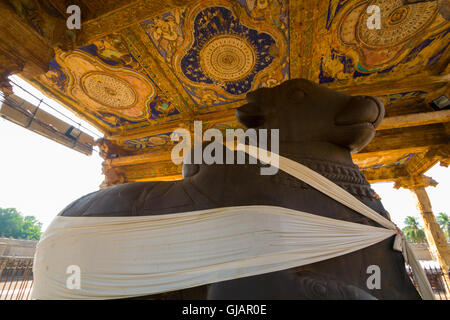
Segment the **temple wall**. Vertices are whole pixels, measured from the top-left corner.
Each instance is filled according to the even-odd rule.
[[[35,248],[38,241],[34,240],[13,239],[11,238],[0,238],[0,257],[5,256],[33,257],[35,252]]]
[[[436,260],[432,255],[430,251],[429,252],[429,247],[427,243],[410,243],[411,247],[413,248],[414,252],[419,260]]]

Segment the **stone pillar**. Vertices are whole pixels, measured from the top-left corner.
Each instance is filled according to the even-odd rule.
[[[448,275],[450,264],[450,249],[443,231],[438,224],[432,211],[431,203],[426,191],[425,188],[429,186],[436,186],[438,183],[431,178],[423,175],[419,176],[412,176],[397,180],[394,186],[396,188],[402,188],[409,189],[414,195],[417,200],[417,206],[420,212],[424,222],[424,227],[427,240],[431,253],[437,258],[446,279],[447,285],[446,291],[450,294],[450,278]]]

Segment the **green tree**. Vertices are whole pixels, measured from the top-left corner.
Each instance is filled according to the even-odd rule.
[[[413,242],[425,242],[426,238],[424,230],[420,228],[419,223],[416,218],[411,216],[407,216],[403,222],[407,225],[402,230],[404,233],[408,241]]]
[[[41,231],[42,224],[33,216],[27,216],[23,217],[21,213],[14,208],[0,208],[0,237],[10,237],[20,239],[39,240],[42,232]]]
[[[450,216],[445,213],[442,212],[438,214],[436,220],[443,230],[443,231],[447,238],[450,238]]]

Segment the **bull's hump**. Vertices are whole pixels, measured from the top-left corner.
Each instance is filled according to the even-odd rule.
[[[139,216],[165,214],[184,212],[202,209],[212,207],[208,200],[186,185],[188,181],[181,181],[165,182],[144,182],[128,183],[114,186],[91,193],[75,201],[65,208],[59,215],[64,216]]]

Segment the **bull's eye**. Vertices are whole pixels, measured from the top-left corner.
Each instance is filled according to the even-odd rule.
[[[297,102],[303,100],[306,94],[305,93],[302,89],[295,87],[288,91],[287,97],[290,101]]]

